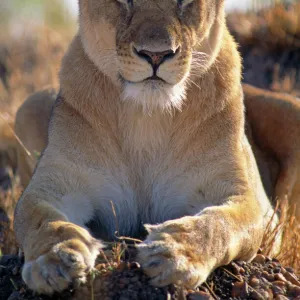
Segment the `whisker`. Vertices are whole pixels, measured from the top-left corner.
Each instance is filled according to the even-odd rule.
[[[187,77],[187,81],[186,79],[187,83],[190,83],[197,87],[200,91],[201,89],[201,87],[195,83],[192,79],[188,78]]]

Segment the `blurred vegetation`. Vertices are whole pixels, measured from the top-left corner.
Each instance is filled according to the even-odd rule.
[[[251,0],[252,2],[252,9],[256,11],[260,9],[264,8],[268,6],[274,6],[280,4],[288,4],[299,1],[297,0]]]
[[[9,0],[5,1],[5,0],[0,2],[0,22],[1,26],[3,26],[15,23],[29,22],[33,22],[39,24],[46,24],[53,28],[60,28],[63,26],[67,26],[67,27],[75,25],[75,17],[71,14],[69,12],[65,2],[61,0]]]
[[[290,93],[300,97],[300,1],[291,1],[283,3],[279,3],[271,8],[258,11],[250,11],[246,13],[233,13],[229,14],[227,19],[229,27],[239,44],[239,49],[243,57],[244,75],[244,81],[262,88],[271,89],[277,91]]]

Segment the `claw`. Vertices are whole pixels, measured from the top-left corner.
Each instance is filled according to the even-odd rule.
[[[153,286],[159,287],[163,287],[168,285],[172,283],[172,278],[169,276],[166,277],[166,275],[165,274],[161,274],[153,278],[152,279],[150,282]],[[166,278],[164,278],[165,276]]]
[[[68,281],[71,281],[71,277],[69,275],[60,264],[58,267],[57,265],[57,272],[59,276],[60,277],[64,278]]]
[[[148,263],[145,265],[144,264],[144,268],[154,268],[160,266],[162,263],[162,261],[156,260],[155,261]]]

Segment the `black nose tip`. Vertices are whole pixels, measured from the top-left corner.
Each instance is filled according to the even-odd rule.
[[[145,60],[150,64],[151,64],[154,69],[159,67],[158,66],[160,65],[165,61],[169,59],[171,59],[176,55],[179,50],[179,48],[175,49],[177,50],[175,51],[171,49],[161,52],[153,52],[146,50],[142,50],[138,51],[134,46],[134,51],[136,55]]]

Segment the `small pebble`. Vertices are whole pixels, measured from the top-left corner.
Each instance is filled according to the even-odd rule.
[[[20,295],[19,296],[19,292],[16,291],[12,293],[7,300],[18,300]]]
[[[275,300],[289,300],[289,298],[285,297],[287,296],[281,295],[276,295]]]
[[[284,276],[286,279],[287,280],[296,285],[300,287],[300,283],[297,279],[295,275],[291,274],[290,272],[286,272],[284,275]]]
[[[264,296],[258,291],[256,290],[252,290],[250,294],[251,299],[256,300],[265,300]]]
[[[278,281],[274,281],[272,284],[275,286],[277,286],[283,289],[286,288],[286,282],[285,281],[281,281],[277,280]]]
[[[199,292],[195,292],[187,295],[187,299],[190,300],[213,300],[214,298],[209,294],[202,291],[197,291]]]
[[[232,263],[231,265],[233,274],[238,275],[240,274],[240,269],[241,269],[236,263]]]
[[[264,255],[260,254],[259,254],[253,259],[252,263],[253,262],[260,264],[264,264],[266,260],[266,257]]]
[[[263,277],[269,281],[269,282],[273,282],[275,278],[274,279],[274,275],[267,273],[269,272],[263,271],[262,273],[262,277]]]
[[[273,294],[272,290],[267,288],[268,289],[264,289],[263,288],[259,289],[259,291],[260,295],[264,298],[262,299],[271,299],[273,298]]]
[[[258,280],[256,277],[252,277],[249,282],[249,285],[254,288],[258,287],[260,284],[259,278]]]
[[[139,277],[137,276],[133,277],[130,279],[131,284],[132,283],[139,281]]]
[[[130,281],[128,278],[121,278],[119,282],[122,284],[127,285],[131,282]]]
[[[285,269],[287,272],[294,273],[294,269],[290,267],[286,267]]]
[[[15,266],[12,270],[12,274],[15,276],[19,273],[20,269],[18,266]]]
[[[98,271],[102,270],[106,268],[106,265],[102,263],[102,264],[95,265],[97,266],[95,267]]]
[[[233,287],[232,290],[232,297],[239,297],[243,298],[247,297],[249,293],[248,288],[248,284],[245,282],[236,282]]]
[[[139,269],[141,268],[140,264],[137,262],[132,262],[131,264],[130,262],[129,268],[130,270]]]
[[[273,260],[269,257],[266,257],[266,262],[271,262]]]
[[[279,273],[277,274],[275,274],[274,277],[275,280],[280,281],[286,282],[286,278],[282,275],[284,274]]]
[[[300,287],[296,285],[290,285],[288,288],[289,295],[293,297],[297,297],[300,296]]]
[[[283,289],[277,286],[273,285],[272,287],[271,285],[272,292],[273,290],[274,295],[282,294],[283,296],[284,292]]]
[[[281,271],[281,267],[277,267],[272,271],[275,273],[280,273]]]
[[[118,267],[118,270],[121,272],[125,270],[127,266],[127,263],[125,262],[121,262]]]

